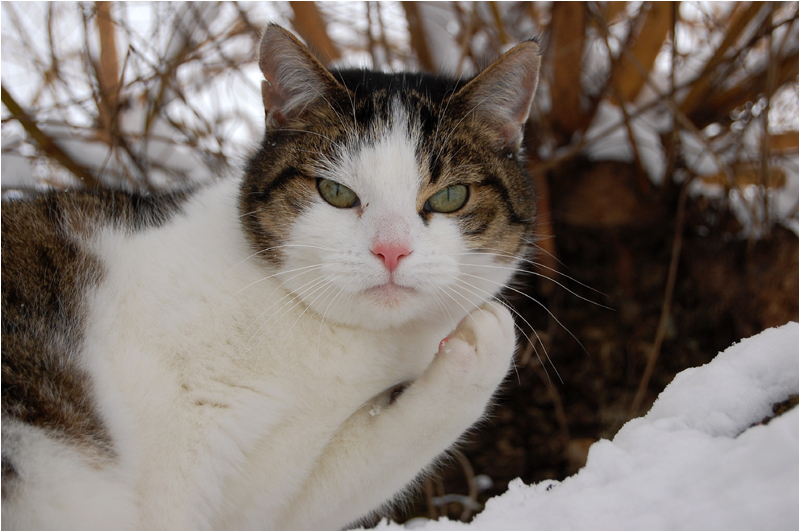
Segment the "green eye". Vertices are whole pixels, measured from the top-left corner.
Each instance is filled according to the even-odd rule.
[[[445,213],[453,212],[461,208],[466,202],[468,198],[468,190],[467,186],[458,184],[450,186],[432,195],[426,202],[424,206],[424,210]]]
[[[330,204],[338,208],[349,208],[358,206],[360,203],[358,196],[349,188],[337,182],[327,179],[321,179],[318,183],[318,189],[322,197]]]

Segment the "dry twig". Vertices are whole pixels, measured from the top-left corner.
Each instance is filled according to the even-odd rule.
[[[59,147],[57,143],[39,129],[34,120],[29,117],[6,89],[5,87],[0,87],[2,94],[2,102],[13,116],[23,127],[39,146],[43,152],[57,161],[68,170],[86,186],[89,188],[100,188],[100,184],[89,170],[73,160],[70,156]]]
[[[667,280],[665,288],[661,312],[654,341],[650,351],[645,369],[628,413],[628,420],[638,414],[642,404],[660,352],[670,318],[671,307],[675,286],[679,261],[681,253],[685,220],[685,209],[688,192],[688,183],[684,183],[681,189],[676,216],[675,231],[671,253],[671,257]]]

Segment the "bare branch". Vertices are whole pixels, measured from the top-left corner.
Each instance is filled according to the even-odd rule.
[[[553,52],[552,59],[553,64],[552,103],[551,121],[554,127],[568,141],[574,132],[585,128],[588,124],[581,110],[580,100],[581,94],[581,65],[584,46],[586,19],[586,5],[582,2],[561,2],[553,5],[552,11],[551,34]]]
[[[676,282],[678,266],[682,248],[683,233],[685,220],[685,209],[688,188],[686,182],[682,187],[676,215],[675,228],[668,277],[664,292],[662,307],[655,338],[650,350],[646,367],[628,414],[628,419],[638,415],[657,361],[667,329]]]
[[[115,33],[115,25],[111,15],[111,3],[106,1],[96,1],[97,21],[100,44],[100,64],[97,70],[97,76],[101,97],[98,110],[102,128],[107,132],[111,133],[115,128],[114,124],[118,102],[118,97],[120,88],[119,71]]]
[[[623,46],[629,49],[629,53],[622,53],[614,64],[609,81],[609,86],[615,87],[620,98],[626,102],[633,101],[645,84],[647,77],[664,42],[671,26],[670,2],[649,2],[649,8],[635,39],[630,38]],[[641,68],[637,67],[631,58],[635,58]]]
[[[339,59],[341,55],[329,36],[326,29],[326,24],[315,3],[311,1],[307,2],[301,1],[290,1],[289,4],[293,10],[294,16],[292,24],[300,35],[317,55],[319,60],[328,64]]]
[[[745,9],[736,11],[721,43],[696,80],[680,107],[684,113],[689,114],[696,109],[701,102],[707,97],[717,79],[713,74],[723,60],[730,49],[737,41],[746,27],[761,10],[765,2],[753,2]]]
[[[2,94],[2,102],[13,116],[23,127],[33,140],[37,143],[44,153],[55,160],[68,170],[84,184],[87,188],[101,188],[100,182],[93,176],[91,172],[75,161],[65,152],[48,136],[40,130],[33,119],[27,115],[21,107],[6,89],[5,87],[0,87]]]
[[[406,14],[412,47],[415,51],[421,67],[430,72],[435,72],[435,66],[430,51],[425,30],[418,6],[415,2],[403,1],[401,4]]]

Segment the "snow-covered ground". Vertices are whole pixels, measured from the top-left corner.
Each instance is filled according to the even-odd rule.
[[[592,445],[585,468],[561,482],[547,481],[528,486],[518,479],[510,483],[507,493],[489,500],[484,509],[469,525],[444,518],[437,521],[418,519],[406,523],[405,528],[424,530],[470,529],[497,530],[586,529],[799,529],[798,407],[761,425],[763,419],[772,414],[772,405],[798,393],[798,323],[769,330],[730,347],[705,366],[682,371],[662,393],[646,416],[628,422],[611,441],[602,440]],[[378,529],[400,529],[404,526],[383,521]]]

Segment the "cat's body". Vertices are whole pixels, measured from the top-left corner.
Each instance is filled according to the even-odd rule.
[[[469,84],[412,78],[420,92],[388,75],[353,72],[339,74],[347,91],[288,34],[273,26],[264,35],[260,64],[266,77],[267,135],[243,178],[225,180],[190,193],[144,198],[113,192],[55,194],[3,205],[3,528],[336,528],[352,523],[388,501],[480,418],[509,367],[515,339],[511,315],[500,303],[485,303],[508,281],[532,233],[533,196],[518,160],[519,126],[527,116],[538,66],[534,43],[497,61],[494,75],[517,85],[500,105],[513,119],[485,117],[486,133],[476,133],[471,108],[499,89],[492,79]],[[347,206],[334,205],[352,191],[359,196]]]

